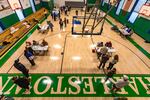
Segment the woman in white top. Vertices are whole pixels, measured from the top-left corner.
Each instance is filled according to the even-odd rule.
[[[129,83],[128,78],[129,77],[125,75],[124,74],[123,79],[118,80],[113,86],[114,87],[110,90],[116,92],[119,90],[122,90],[120,89],[128,85]]]

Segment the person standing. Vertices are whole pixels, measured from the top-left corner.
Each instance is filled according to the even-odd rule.
[[[102,54],[102,58],[98,67],[100,69],[102,65],[103,70],[104,68],[106,63],[109,59],[109,55],[107,54],[103,55]]]
[[[97,54],[98,59],[103,55],[105,55],[108,51],[108,50],[105,46],[101,48],[99,53],[98,51]]]
[[[78,16],[78,10],[74,11],[76,12],[76,16]]]
[[[63,28],[63,22],[61,18],[60,18],[59,22],[60,28],[61,31]]]
[[[16,69],[22,72],[25,76],[26,77],[28,78],[29,76],[29,71],[23,64],[19,62],[19,59],[15,60],[15,61],[13,65]]]
[[[124,75],[122,79],[118,80],[114,85],[113,83],[113,86],[111,90],[111,91],[116,92],[120,90],[122,90],[120,89],[128,85],[128,83],[129,85],[128,76]]]
[[[35,63],[33,59],[34,57],[32,53],[28,50],[28,49],[27,47],[24,51],[24,55],[28,60],[31,64],[33,67],[35,64]]]
[[[30,87],[30,79],[25,77],[13,77],[12,79],[13,83],[17,84],[18,86],[24,89],[29,90],[30,89],[29,85]]]
[[[66,28],[67,26],[67,20],[68,19],[64,18],[64,24]]]
[[[110,78],[112,78],[115,73],[116,75],[116,68],[113,68],[111,71],[110,69],[106,75],[105,82]]]
[[[68,16],[67,12],[68,14],[68,7],[66,6],[64,10],[65,11],[65,15]]]
[[[53,32],[53,28],[54,26],[51,21],[47,21],[47,25],[48,23],[50,30],[51,28],[51,32]]]
[[[54,11],[52,11],[51,14],[52,19],[54,19]]]
[[[115,64],[119,61],[119,56],[117,55],[116,54],[111,62],[109,62],[109,67],[108,65],[107,70],[111,70]]]
[[[57,15],[55,11],[53,14],[54,14],[54,21],[56,21],[57,17],[56,19]]]

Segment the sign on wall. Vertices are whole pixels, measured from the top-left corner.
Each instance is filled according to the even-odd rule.
[[[35,1],[35,5],[40,4],[40,0],[33,0]]]
[[[12,14],[13,13],[14,13],[11,8],[7,0],[0,0],[0,18],[2,18]]]
[[[17,9],[21,9],[21,6],[18,0],[8,0],[9,3],[12,9],[13,10]]]
[[[30,0],[20,0],[21,4],[24,10],[25,9],[31,7],[30,2]]]

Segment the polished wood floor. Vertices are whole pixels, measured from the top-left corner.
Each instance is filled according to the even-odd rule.
[[[71,33],[72,20],[72,16],[76,14],[74,10],[66,17],[69,19],[69,24],[65,30],[63,31],[59,29],[59,23],[57,20],[56,22],[52,21],[54,25],[54,32],[48,32],[48,34],[44,34],[38,33],[37,29],[32,35],[31,35],[27,41],[37,40],[39,41],[43,39],[45,39],[49,44],[49,52],[47,56],[37,56],[35,60],[36,64],[36,66],[32,67],[28,62],[23,55],[23,52],[25,48],[25,43],[16,51],[0,69],[0,73],[21,73],[13,67],[11,68],[15,59],[19,57],[20,57],[20,61],[30,70],[30,73],[80,73],[84,73],[99,74],[104,72],[97,69],[97,65],[99,65],[99,61],[97,59],[96,54],[92,53],[91,47],[93,43],[90,36],[73,36]],[[134,46],[127,40],[122,38],[116,33],[111,30],[111,26],[110,24],[106,22],[104,26],[104,30],[102,34],[97,36],[92,36],[94,43],[96,43],[100,41],[104,42],[111,41],[113,45],[113,46],[116,50],[116,54],[120,55],[119,56],[119,61],[115,66],[117,69],[117,74],[149,74],[150,72],[150,60]],[[80,98],[72,98],[68,97],[70,98],[15,98],[15,100],[33,100],[31,99],[38,100],[54,100],[52,99],[59,100],[75,100],[73,99],[82,100],[80,99],[89,100],[111,100],[114,98],[99,98],[101,97],[89,98],[84,97]],[[150,46],[149,44],[145,44],[142,39],[138,36],[133,34],[132,38],[144,48],[145,50],[150,51]],[[129,100],[150,100],[149,98],[129,98]],[[108,17],[109,19],[115,23],[119,22],[115,22],[112,18]],[[51,19],[50,15],[47,20],[51,20]],[[45,21],[41,24],[43,25],[47,22]],[[60,54],[64,51],[64,55]],[[64,15],[62,15],[62,18],[64,18]],[[105,65],[108,66],[108,63]]]

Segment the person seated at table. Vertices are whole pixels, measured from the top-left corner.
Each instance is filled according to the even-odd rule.
[[[24,25],[28,28],[29,28],[31,24],[27,21],[23,22],[23,24]]]
[[[127,26],[123,26],[120,30],[119,28],[120,33],[125,36],[131,36],[132,34],[131,30],[132,32],[132,29]]]
[[[38,24],[37,27],[38,30],[42,29],[41,28],[41,24]]]
[[[112,48],[112,44],[110,40],[109,42],[106,42],[105,46],[107,47]]]
[[[117,25],[115,25],[111,27],[111,30],[114,30],[115,32],[119,32],[119,29]]]
[[[3,41],[2,45],[5,46],[9,44],[10,44],[10,42],[4,41]]]
[[[40,44],[43,46],[48,46],[48,42],[43,39],[42,43]]]
[[[26,46],[31,46],[32,45],[31,42],[27,41],[26,42]]]
[[[34,40],[32,41],[33,43],[33,47],[34,45],[38,45],[40,44],[36,41]]]
[[[33,22],[39,23],[39,20],[35,18],[31,19],[33,20]]]
[[[14,35],[12,34],[15,33],[18,29],[19,28],[15,28],[13,25],[10,29],[10,35]]]

